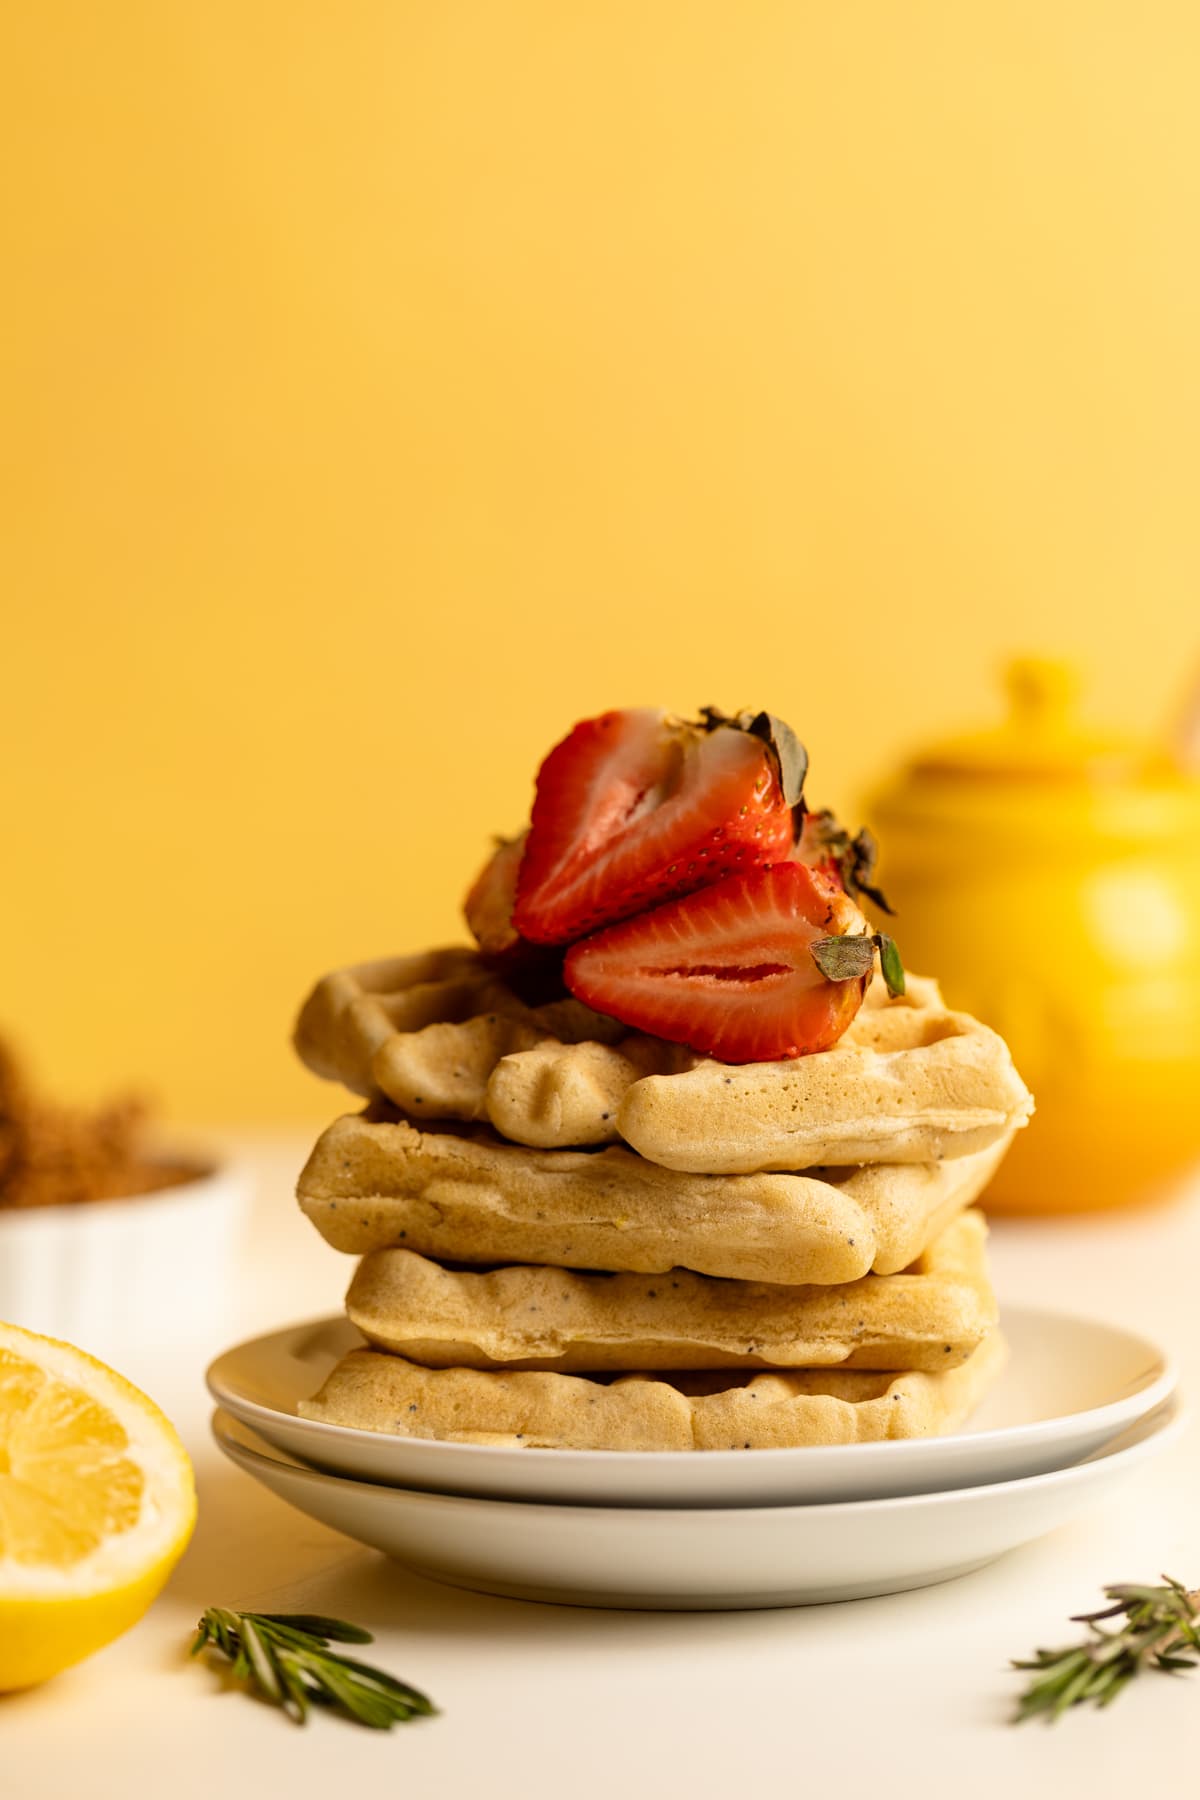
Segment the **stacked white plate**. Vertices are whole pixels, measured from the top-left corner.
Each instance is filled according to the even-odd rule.
[[[550,1450],[452,1444],[363,1431],[302,1419],[296,1410],[346,1351],[363,1340],[343,1318],[312,1322],[249,1341],[221,1355],[208,1372],[217,1443],[236,1464],[298,1509],[428,1576],[461,1587],[512,1597],[595,1606],[676,1609],[771,1607],[859,1598],[928,1585],[969,1571],[1066,1522],[1102,1499],[1174,1438],[1182,1420],[1174,1369],[1153,1343],[1107,1324],[1043,1311],[1007,1308],[1002,1323],[1013,1354],[1002,1380],[966,1430],[948,1437],[832,1447],[687,1454]]]

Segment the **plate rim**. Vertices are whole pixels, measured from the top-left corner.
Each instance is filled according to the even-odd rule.
[[[704,1507],[608,1506],[562,1501],[555,1502],[404,1488],[313,1468],[287,1456],[239,1444],[233,1456],[217,1427],[225,1408],[216,1407],[210,1420],[210,1432],[222,1453],[236,1463],[239,1457],[278,1468],[310,1485],[366,1489],[378,1496],[402,1497],[403,1503],[449,1502],[461,1506],[511,1509],[532,1525],[536,1515],[544,1511],[560,1519],[565,1512],[585,1523],[623,1514],[647,1515],[672,1523],[700,1519],[722,1523],[767,1513],[811,1521],[816,1513],[820,1523],[852,1522],[868,1513],[875,1518],[890,1510],[965,1504],[972,1497],[985,1495],[1000,1502],[1016,1493],[1037,1492],[1052,1484],[1075,1485],[1114,1462],[1120,1470],[1137,1462],[1154,1447],[1165,1448],[1179,1437],[1189,1419],[1189,1409],[1176,1391],[1127,1427],[1154,1426],[1132,1443],[1116,1450],[1105,1444],[1082,1460],[1036,1474],[931,1491],[840,1501]],[[234,1423],[253,1430],[231,1413]]]
[[[1138,1330],[1083,1314],[1045,1307],[1015,1304],[1001,1309],[1000,1331],[1016,1316],[1116,1332],[1145,1346],[1159,1366],[1159,1373],[1130,1396],[1021,1425],[996,1427],[982,1432],[956,1432],[925,1437],[848,1444],[765,1447],[754,1452],[755,1459],[812,1459],[833,1453],[853,1456],[864,1470],[874,1463],[895,1460],[895,1452],[902,1449],[915,1460],[926,1446],[928,1454],[964,1443],[998,1450],[1014,1440],[1033,1449],[1058,1435],[1065,1422],[1088,1420],[1092,1429],[1103,1429],[1111,1414],[1114,1431],[1147,1415],[1176,1392],[1180,1374],[1173,1356]],[[448,1440],[406,1437],[302,1417],[234,1394],[222,1385],[221,1368],[229,1359],[269,1341],[333,1325],[350,1326],[344,1314],[327,1314],[256,1334],[218,1353],[205,1370],[205,1385],[216,1405],[253,1426],[253,1419],[284,1420],[314,1436],[369,1446],[399,1442],[419,1456],[435,1450],[478,1461],[481,1469],[490,1457],[519,1455],[525,1468],[543,1467],[547,1458],[560,1469],[566,1459],[577,1466],[635,1468],[675,1466],[686,1452],[663,1450],[608,1450],[468,1444]],[[744,1450],[703,1451],[706,1466],[746,1466]],[[1142,1404],[1131,1416],[1124,1411],[1134,1399]]]

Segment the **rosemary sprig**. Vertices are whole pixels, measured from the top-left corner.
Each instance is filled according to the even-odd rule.
[[[1073,1621],[1089,1626],[1084,1642],[1061,1650],[1038,1649],[1031,1660],[1014,1661],[1012,1667],[1036,1672],[1019,1701],[1014,1724],[1040,1713],[1051,1723],[1071,1706],[1088,1702],[1105,1707],[1144,1668],[1174,1674],[1200,1665],[1200,1590],[1190,1592],[1179,1582],[1164,1574],[1161,1588],[1118,1583],[1103,1590],[1113,1605],[1093,1613],[1074,1616]],[[1106,1631],[1099,1622],[1124,1616],[1125,1624]]]
[[[437,1710],[425,1694],[385,1672],[329,1649],[330,1641],[363,1645],[372,1641],[372,1634],[352,1624],[318,1615],[240,1612],[220,1607],[208,1607],[200,1619],[190,1653],[194,1657],[211,1645],[231,1660],[233,1678],[244,1682],[264,1700],[279,1707],[298,1724],[305,1724],[311,1704],[329,1708],[370,1729],[385,1730],[416,1715],[430,1715]]]

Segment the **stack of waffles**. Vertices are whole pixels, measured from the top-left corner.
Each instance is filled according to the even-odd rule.
[[[785,1061],[729,1065],[635,1031],[569,997],[529,1005],[470,948],[448,948],[342,970],[320,981],[300,1015],[295,1044],[306,1065],[366,1100],[365,1110],[337,1119],[320,1137],[299,1181],[299,1203],[329,1244],[360,1259],[345,1304],[367,1347],[351,1351],[301,1410],[309,1417],[352,1427],[467,1443],[620,1450],[750,1449],[902,1438],[956,1429],[998,1373],[1004,1354],[984,1258],[984,1218],[971,1208],[1033,1105],[1000,1037],[969,1016],[946,1009],[935,983],[910,976],[906,995],[892,999],[877,977],[854,1021],[833,1048]]]

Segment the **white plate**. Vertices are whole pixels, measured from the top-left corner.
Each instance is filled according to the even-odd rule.
[[[1004,1310],[1003,1327],[1012,1352],[1005,1374],[964,1431],[951,1436],[860,1445],[697,1454],[523,1449],[435,1442],[341,1427],[297,1417],[297,1402],[313,1394],[343,1353],[364,1341],[344,1318],[319,1320],[252,1340],[224,1353],[207,1372],[213,1399],[273,1445],[325,1470],[376,1483],[446,1493],[607,1506],[707,1507],[825,1502],[927,1492],[1028,1476],[1078,1461],[1163,1401],[1175,1388],[1176,1374],[1160,1349],[1139,1336],[1098,1321],[1015,1307]]]
[[[1181,1421],[1180,1403],[1171,1400],[1089,1460],[1047,1474],[940,1493],[837,1504],[671,1510],[551,1505],[418,1492],[321,1473],[284,1456],[223,1410],[213,1416],[217,1444],[236,1464],[299,1510],[432,1578],[457,1586],[509,1597],[595,1606],[685,1610],[773,1607],[854,1599],[929,1585],[970,1571],[1064,1523],[1098,1501],[1175,1436]]]

